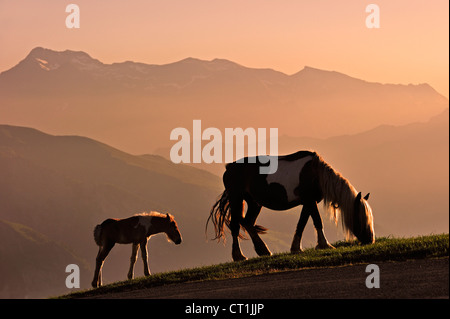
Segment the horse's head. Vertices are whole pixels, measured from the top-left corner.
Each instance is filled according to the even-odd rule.
[[[165,218],[167,225],[166,230],[165,232],[169,239],[177,245],[181,243],[182,242],[182,238],[180,233],[176,222],[172,215],[171,215],[167,213]]]
[[[367,201],[369,197],[370,192],[363,198],[361,198],[361,192],[355,197],[353,227],[352,232],[362,244],[370,244],[375,242],[375,235],[373,225],[373,217],[371,208]]]

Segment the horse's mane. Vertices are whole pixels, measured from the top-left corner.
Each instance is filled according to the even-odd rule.
[[[322,191],[324,207],[327,211],[331,213],[336,223],[337,223],[338,219],[341,219],[342,226],[348,237],[353,229],[354,209],[354,205],[357,194],[356,189],[351,185],[349,181],[338,172],[332,168],[329,164],[325,162],[321,156],[316,153],[313,159],[314,165],[318,169],[319,183]]]

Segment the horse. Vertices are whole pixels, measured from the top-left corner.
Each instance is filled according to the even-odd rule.
[[[375,241],[372,210],[368,202],[369,194],[362,198],[361,192],[358,193],[348,180],[326,163],[320,155],[311,151],[299,151],[292,154],[277,157],[278,167],[274,173],[264,174],[260,168],[269,165],[272,156],[265,156],[264,161],[257,157],[247,157],[226,165],[223,177],[223,182],[225,189],[211,209],[206,225],[206,232],[210,219],[213,223],[217,240],[225,239],[224,224],[230,229],[233,241],[232,246],[232,259],[236,261],[247,259],[243,254],[240,248],[239,240],[245,237],[240,233],[240,229],[249,234],[256,252],[260,256],[272,254],[258,234],[264,234],[268,229],[255,223],[262,207],[280,211],[303,205],[290,249],[291,253],[302,253],[301,239],[306,223],[311,215],[317,235],[317,249],[334,248],[327,240],[323,231],[323,226],[317,203],[323,200],[324,208],[333,214],[336,224],[339,217],[348,238],[353,235],[363,244],[369,244]],[[244,200],[248,207],[244,217]]]
[[[169,214],[163,214],[156,212],[145,213],[137,214],[131,217],[123,219],[107,219],[95,227],[94,232],[94,237],[95,243],[100,247],[96,259],[96,266],[92,283],[93,288],[98,287],[102,285],[102,277],[101,272],[104,261],[107,256],[116,243],[123,244],[132,244],[132,251],[128,276],[129,280],[133,279],[134,266],[136,262],[139,246],[141,250],[145,276],[150,276],[150,271],[148,265],[147,245],[149,237],[158,233],[164,232],[171,241],[178,245],[182,242],[182,238],[176,222],[173,216]]]

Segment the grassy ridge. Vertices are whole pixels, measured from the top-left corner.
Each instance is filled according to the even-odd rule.
[[[333,250],[323,250],[307,249],[301,254],[294,255],[286,253],[278,254],[268,257],[259,257],[240,262],[230,262],[217,265],[201,267],[157,274],[147,278],[143,277],[128,281],[119,282],[101,287],[96,289],[79,292],[64,296],[61,298],[72,298],[87,297],[101,294],[154,287],[174,283],[180,283],[205,280],[216,280],[243,277],[278,271],[295,270],[304,268],[337,266],[350,264],[383,261],[400,261],[405,260],[449,256],[449,234],[407,238],[377,238],[376,244],[363,246],[355,242],[342,241],[332,244],[337,248]]]

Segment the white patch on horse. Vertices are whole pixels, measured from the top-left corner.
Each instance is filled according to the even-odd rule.
[[[144,227],[147,234],[152,224],[151,222],[152,216],[137,216],[139,219],[137,225],[134,227],[137,228],[140,226]]]
[[[283,160],[279,160],[278,170],[275,173],[267,175],[266,179],[268,184],[275,183],[281,184],[286,190],[287,196],[289,202],[299,199],[297,194],[295,194],[295,190],[299,184],[299,177],[302,170],[305,164],[314,158],[311,156],[305,156],[305,157],[292,161]]]

